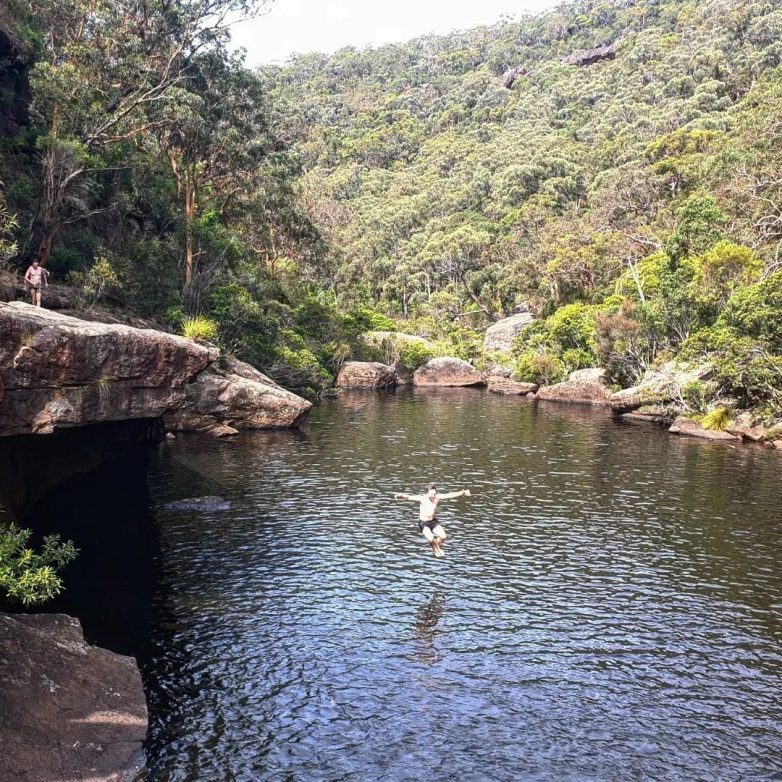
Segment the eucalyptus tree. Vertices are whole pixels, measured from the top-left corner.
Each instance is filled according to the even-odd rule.
[[[194,62],[209,52],[220,51],[225,44],[231,22],[243,14],[254,13],[265,0],[26,0],[21,11],[38,31],[39,54],[31,74],[32,100],[31,111],[38,133],[42,185],[38,208],[27,239],[27,251],[46,264],[55,236],[66,224],[86,217],[99,207],[94,207],[97,175],[123,167],[122,154],[111,149],[135,142],[165,122],[165,114],[157,110],[191,79]]]

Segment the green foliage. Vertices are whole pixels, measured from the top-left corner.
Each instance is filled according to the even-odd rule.
[[[18,224],[15,216],[9,213],[2,190],[0,190],[0,267],[12,256],[16,253],[17,246],[13,238],[13,232],[17,228]],[[2,187],[2,182],[0,182],[0,189]]]
[[[514,378],[519,381],[535,383],[542,386],[551,385],[562,381],[566,375],[566,370],[562,361],[553,355],[530,350],[524,352],[519,356],[514,365]]]
[[[700,422],[703,428],[710,430],[724,431],[731,423],[731,412],[728,408],[722,407],[717,407],[704,415]]]
[[[345,317],[345,326],[357,333],[361,333],[369,331],[396,331],[397,325],[395,321],[387,316],[377,312],[366,306],[359,306],[350,311]]]
[[[711,196],[691,196],[677,213],[677,227],[666,243],[666,252],[673,261],[679,261],[688,256],[701,254],[714,245],[722,236],[722,227],[725,222],[725,215],[718,207],[715,199]]]
[[[712,367],[714,379],[722,394],[737,400],[741,407],[769,406],[777,412],[782,411],[782,356],[773,353],[765,343],[752,336],[747,336],[728,326],[718,325],[698,331],[682,345],[681,356],[686,359],[708,360]]]
[[[44,537],[42,547],[37,551],[29,545],[32,534],[30,530],[22,529],[14,525],[0,525],[0,593],[12,600],[26,606],[36,605],[54,597],[62,591],[62,581],[58,571],[75,558],[77,552],[71,541],[64,542],[56,535]]]
[[[437,356],[437,351],[425,343],[421,342],[410,341],[401,343],[398,350],[398,361],[407,369],[412,372],[429,361]]]
[[[95,258],[91,267],[86,272],[71,272],[69,276],[69,282],[80,289],[84,302],[84,307],[88,311],[94,307],[107,293],[118,290],[120,286],[120,281],[109,258],[104,254],[100,254]]]
[[[203,316],[191,316],[184,319],[181,325],[181,333],[185,338],[200,342],[216,342],[218,337],[218,326],[215,321]]]
[[[715,317],[734,292],[759,281],[763,270],[763,262],[751,249],[723,239],[715,245],[702,256],[695,259],[695,273],[693,297],[703,305],[711,308]]]
[[[720,318],[719,323],[735,330],[743,335],[758,338],[774,353],[782,354],[782,271],[773,274],[757,284],[739,290],[732,296]]]
[[[616,384],[633,384],[660,356],[686,355],[713,362],[723,392],[747,404],[774,404],[775,367],[782,350],[779,205],[782,201],[782,56],[778,10],[749,0],[595,5],[586,0],[514,21],[380,48],[295,57],[288,65],[249,72],[232,52],[220,20],[260,5],[253,0],[190,0],[175,7],[133,0],[124,4],[15,0],[10,13],[31,69],[31,124],[0,143],[0,180],[10,184],[0,202],[0,257],[22,269],[33,255],[48,260],[55,279],[71,271],[84,289],[87,306],[109,295],[144,313],[178,323],[185,313],[199,313],[216,324],[224,347],[290,386],[318,391],[347,357],[403,358],[412,368],[433,350],[483,362],[482,333],[488,323],[524,302],[541,316],[513,348],[523,378],[553,382],[572,369],[602,364]],[[575,50],[622,38],[617,58],[589,67],[567,66],[562,59]],[[368,331],[405,331],[430,338],[435,347],[367,346],[360,336]],[[511,90],[502,86],[502,73],[518,65],[519,77]]]
[[[564,371],[568,371],[595,366],[597,362],[596,347],[596,317],[601,310],[598,306],[575,303],[558,308],[549,318],[538,321],[523,330],[514,343],[514,352],[518,355],[540,353],[547,357],[554,357],[562,366]]]

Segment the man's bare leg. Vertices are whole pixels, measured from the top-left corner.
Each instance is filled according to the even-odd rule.
[[[440,557],[444,557],[445,555],[442,549],[442,543],[446,540],[447,536],[445,531],[442,525],[438,524],[434,527],[433,532],[434,540]]]
[[[436,557],[440,557],[445,556],[440,549],[438,541],[435,537],[431,529],[427,526],[423,526],[422,533],[431,547],[435,556]]]

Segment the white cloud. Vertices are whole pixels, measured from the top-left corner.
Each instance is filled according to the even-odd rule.
[[[304,14],[302,0],[278,0],[272,7],[270,16],[278,14],[293,20],[303,20]]]
[[[359,47],[405,41],[428,33],[447,34],[453,30],[496,23],[503,14],[519,15],[524,12],[535,12],[554,5],[558,0],[480,0],[467,3],[461,0],[353,0],[277,0],[271,6],[269,13],[237,25],[234,29],[234,43],[248,49],[247,64],[251,66],[263,63],[283,61],[295,53],[323,52],[330,53],[346,46]]]
[[[350,10],[341,5],[329,3],[327,7],[327,20],[330,22],[336,22],[349,20],[353,18],[353,15]]]
[[[376,28],[373,43],[376,45],[380,45],[388,43],[403,41],[406,37],[404,28],[400,25],[391,25]]]

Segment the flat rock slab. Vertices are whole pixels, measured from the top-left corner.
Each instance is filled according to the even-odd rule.
[[[510,352],[514,341],[525,328],[534,322],[534,318],[530,312],[524,312],[509,317],[496,322],[486,330],[484,337],[484,349],[488,351]]]
[[[202,497],[183,499],[167,503],[162,507],[167,510],[207,512],[212,511],[225,511],[230,509],[230,502],[218,496],[206,496]]]
[[[142,745],[147,729],[147,707],[140,676],[135,660],[85,643],[79,620],[63,615],[0,615],[0,779],[16,782],[65,782],[88,780],[92,782],[130,782],[143,764]]]
[[[429,361],[414,372],[413,377],[413,385],[418,386],[437,386],[448,387],[471,386],[485,386],[486,382],[482,374],[466,361],[453,357],[439,357]]]
[[[538,385],[533,383],[516,382],[507,377],[501,376],[491,376],[487,378],[488,391],[492,393],[506,395],[518,395],[522,396],[535,393],[538,389]]]
[[[739,438],[725,431],[706,429],[694,420],[678,417],[670,428],[669,432],[676,434],[713,441],[737,442]]]
[[[255,368],[227,356],[220,356],[218,349],[161,331],[87,321],[18,302],[0,303],[0,436],[19,434],[49,434],[59,429],[123,420],[163,418],[168,429],[206,431],[220,437],[245,429],[296,427],[303,422],[312,406],[309,402],[284,389]]]
[[[188,383],[217,358],[218,351],[174,335],[121,325],[89,322],[18,302],[0,305],[0,434],[48,434],[56,429],[111,421],[158,417],[184,402]]]

